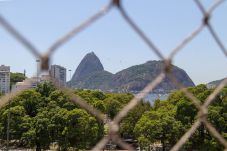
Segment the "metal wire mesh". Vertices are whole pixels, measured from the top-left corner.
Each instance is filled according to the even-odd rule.
[[[113,0],[102,8],[96,13],[83,22],[78,26],[74,28],[63,36],[49,47],[45,54],[41,54],[38,49],[33,46],[31,42],[27,39],[12,26],[4,17],[0,15],[0,25],[6,30],[16,39],[23,45],[37,58],[41,59],[41,71],[45,71],[49,69],[49,61],[52,57],[52,54],[55,53],[58,48],[63,45],[80,32],[84,30],[93,24],[93,23],[106,14],[112,9],[117,9],[120,13],[123,18],[140,38],[149,46],[150,50],[154,52],[159,58],[159,59],[164,60],[164,70],[139,93],[117,114],[113,120],[109,122],[109,130],[108,135],[104,137],[94,146],[92,150],[101,150],[110,139],[122,147],[129,150],[133,150],[133,148],[122,140],[119,135],[119,123],[128,113],[131,110],[138,104],[140,100],[147,96],[154,88],[158,86],[167,75],[170,78],[172,82],[176,84],[179,89],[190,99],[198,110],[198,118],[191,127],[178,141],[172,148],[171,151],[178,151],[186,142],[193,134],[202,123],[214,137],[224,146],[225,150],[227,150],[227,141],[223,137],[207,119],[208,107],[212,102],[216,96],[227,83],[227,79],[221,82],[221,83],[209,97],[201,105],[200,101],[181,84],[172,73],[172,67],[171,63],[177,53],[184,47],[188,44],[205,28],[207,28],[211,35],[218,45],[225,56],[227,57],[227,51],[225,47],[216,33],[213,27],[210,23],[210,17],[213,12],[224,0],[219,0],[215,1],[213,5],[207,10],[204,7],[202,3],[198,0],[194,0],[195,4],[197,5],[199,10],[201,10],[203,17],[200,25],[179,43],[171,52],[168,57],[165,58],[161,51],[155,45],[128,15],[123,6],[120,0]],[[104,121],[104,115],[99,111],[88,104],[80,98],[74,94],[71,90],[60,86],[52,79],[57,88],[64,92],[66,95],[70,96],[70,99],[75,103],[79,105],[86,110],[99,119]],[[21,92],[15,92],[5,96],[1,98],[0,103],[0,108],[7,104],[10,99],[11,98],[19,94]]]

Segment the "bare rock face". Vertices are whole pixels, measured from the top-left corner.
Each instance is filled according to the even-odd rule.
[[[92,53],[88,53],[82,60],[76,70],[73,76],[71,81],[77,81],[92,73],[97,72],[104,71],[103,65],[101,63],[99,59],[95,54],[94,52],[90,52]]]

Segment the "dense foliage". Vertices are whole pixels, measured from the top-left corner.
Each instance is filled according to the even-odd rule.
[[[173,146],[180,138],[192,125],[195,122],[198,111],[190,100],[180,91],[176,91],[169,96],[167,100],[163,101],[157,100],[153,107],[150,111],[144,113],[137,123],[134,129],[134,132],[137,137],[141,147],[146,147],[152,143],[161,143],[163,147],[163,151],[167,146],[169,147]],[[208,113],[208,119],[225,138],[227,138],[227,88],[224,88],[221,92],[215,99],[213,103],[209,106]],[[196,150],[205,151],[207,150],[212,151],[223,150],[223,146],[218,143],[205,127],[202,123],[194,134],[184,146],[183,148],[186,150]],[[197,85],[199,86],[189,88],[187,89],[191,92],[202,102],[212,93],[213,89],[209,89],[204,85]]]
[[[78,149],[89,149],[97,143],[99,139],[105,135],[106,131],[105,123],[100,121],[83,109],[71,102],[68,96],[58,90],[50,83],[42,83],[35,89],[27,90],[11,100],[10,104],[0,109],[0,141],[6,142],[8,117],[10,114],[10,139],[15,141],[14,145],[31,148],[36,148],[37,150],[48,149],[51,144],[58,144],[60,150],[67,150],[71,147]],[[175,91],[169,95],[168,100],[156,100],[153,106],[148,103],[141,102],[124,118],[120,124],[120,135],[127,140],[129,138],[138,140],[140,147],[145,148],[151,144],[156,143],[162,144],[163,150],[174,145],[179,139],[192,125],[196,121],[198,111],[190,100],[180,91]],[[98,109],[111,119],[133,98],[133,95],[128,93],[104,93],[99,91],[85,90],[74,90],[76,95],[82,98],[91,105]],[[227,138],[227,88],[224,88],[209,107],[208,119],[225,138]],[[184,150],[212,150],[210,151],[222,150],[223,148],[211,135],[202,123],[194,134],[184,146]],[[213,91],[213,89],[209,89],[204,85],[188,88],[202,103]]]
[[[26,90],[16,97],[12,99],[8,105],[0,109],[0,140],[6,143],[7,135],[7,129],[8,117],[10,114],[10,140],[18,140],[13,145],[22,147],[35,148],[37,149],[35,150],[48,149],[51,144],[58,144],[60,150],[66,150],[70,147],[77,149],[89,149],[97,143],[99,139],[104,136],[104,123],[100,121],[78,106],[71,103],[69,97],[57,89],[50,83],[41,83],[36,89]],[[90,104],[104,113],[110,118],[112,118],[117,114],[120,109],[132,99],[133,95],[123,93],[119,94],[115,93],[105,93],[97,91],[83,90],[75,90],[75,94],[82,98]],[[142,103],[139,105],[141,110],[137,116],[136,112],[131,112],[132,116],[136,115],[138,120],[142,116],[142,112],[147,108],[149,108],[149,104]],[[133,132],[133,128],[137,121],[134,120],[134,124],[129,129],[126,123],[122,126],[128,131],[123,130],[122,134],[125,135]]]
[[[93,145],[102,135],[101,131],[98,129],[102,129],[102,124],[94,117],[89,114],[84,110],[77,107],[71,103],[68,97],[58,90],[55,89],[52,84],[48,83],[44,83],[39,85],[36,89],[27,90],[11,100],[11,103],[0,110],[0,137],[2,140],[6,140],[7,134],[7,118],[10,113],[10,140],[18,140],[17,145],[25,147],[36,147],[37,150],[48,149],[51,143],[57,142],[62,150],[64,150],[71,146],[78,148],[82,148],[86,149]]]
[[[93,106],[101,111],[105,114],[111,119],[113,119],[116,114],[133,98],[133,95],[128,93],[103,93],[98,91],[94,91],[86,90],[88,91],[82,90],[78,90],[75,92]],[[123,138],[127,138],[136,139],[136,137],[133,132],[135,126],[137,122],[141,117],[145,111],[149,111],[151,108],[150,104],[145,102],[141,101],[134,110],[130,111],[128,115],[124,118],[120,124],[120,133]]]

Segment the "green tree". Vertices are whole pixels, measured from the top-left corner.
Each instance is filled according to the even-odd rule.
[[[9,121],[10,123],[10,131],[9,129],[11,139],[16,139],[14,140],[20,139],[23,132],[23,128],[22,130],[21,125],[23,122],[23,121],[22,117],[26,115],[25,109],[21,106],[18,105],[4,110],[1,117],[0,118],[2,122],[2,124],[0,125],[4,126],[0,129],[2,129],[2,133],[1,136],[5,139],[6,139],[7,131],[7,127]],[[8,119],[8,117],[10,114],[10,119]]]
[[[10,76],[10,87],[12,87],[12,85],[16,84],[18,82],[23,82],[21,81],[25,80],[26,76],[22,73],[12,73],[11,71]]]
[[[46,102],[45,104],[44,98],[42,98],[41,94],[37,92],[33,89],[29,90],[26,90],[23,92],[18,96],[14,98],[11,104],[11,106],[13,106],[19,104],[24,107],[25,110],[27,115],[34,117],[37,114],[38,110],[41,106],[45,106]]]
[[[50,131],[49,126],[51,123],[48,116],[46,115],[48,115],[48,111],[42,111],[44,112],[39,112],[33,119],[33,127],[30,129],[33,131],[35,131],[35,137],[34,142],[36,146],[36,150],[47,149],[49,149],[49,146],[51,142],[51,138],[49,133]]]
[[[140,142],[141,146],[144,146],[144,142],[155,143],[155,142],[159,142],[161,143],[163,147],[163,151],[164,151],[167,144],[172,145],[176,143],[177,139],[181,134],[182,125],[181,122],[175,120],[176,110],[175,112],[174,106],[173,106],[169,104],[169,107],[167,108],[162,107],[157,110],[152,110],[148,112],[145,112],[144,114],[137,123],[135,127],[134,132]]]
[[[36,150],[48,149],[50,144],[53,142],[57,142],[59,145],[61,150],[67,150],[69,146],[79,149],[90,149],[103,135],[103,124],[94,117],[89,114],[84,110],[79,108],[75,105],[70,102],[69,97],[65,95],[60,91],[55,89],[52,83],[46,82],[41,84],[35,89],[26,90],[19,95],[15,97],[11,100],[11,103],[0,109],[0,140],[6,140],[7,124],[8,116],[9,112],[11,116],[10,121],[10,139],[14,140],[18,140],[20,144],[16,143],[15,146],[18,145],[31,148],[36,147]],[[81,92],[81,93],[87,94],[87,98],[90,99],[92,104],[96,105],[101,109],[102,107],[105,112],[105,104],[100,100],[106,97],[104,93],[96,92]]]
[[[141,102],[136,106],[136,108],[129,112],[127,116],[124,118],[120,124],[120,133],[122,137],[127,139],[128,138],[136,139],[136,136],[135,136],[133,131],[136,124],[144,113],[151,110],[151,107],[149,103]]]
[[[48,97],[52,92],[56,90],[56,89],[52,82],[47,82],[49,81],[45,82],[44,82],[38,85],[36,89],[36,91],[40,93],[43,97]]]
[[[56,91],[52,91],[49,96],[48,99],[53,101],[57,103],[57,107],[58,106],[62,108],[66,108],[64,109],[70,110],[74,109],[76,106],[70,101],[69,97],[65,95],[62,91],[58,90],[54,90]]]
[[[93,145],[95,144],[98,138],[98,129],[99,129],[97,121],[94,117],[90,116],[87,112],[81,109],[73,109],[75,110],[68,111],[67,117],[66,122],[67,120],[67,125],[64,130],[63,133],[67,138],[68,142],[69,140],[70,145],[76,147],[80,149],[85,148],[83,149],[88,149]]]
[[[132,94],[124,93],[109,93],[108,95],[107,93],[107,98],[104,100],[103,100],[106,105],[106,113],[111,119],[114,118],[115,115],[130,101],[133,97],[133,95]]]

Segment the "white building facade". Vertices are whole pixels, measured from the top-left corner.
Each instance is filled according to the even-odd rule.
[[[0,92],[4,94],[7,93],[11,92],[10,91],[10,66],[1,65],[0,68]]]
[[[60,85],[65,86],[66,86],[66,68],[63,67],[58,65],[51,65],[50,71],[50,75],[52,79],[53,77]]]

